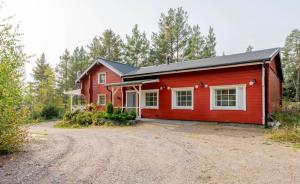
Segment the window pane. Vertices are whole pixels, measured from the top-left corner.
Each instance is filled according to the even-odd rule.
[[[145,106],[151,106],[149,107],[153,106],[157,106],[157,93],[155,92],[146,92],[145,95],[146,96],[145,101]]]
[[[221,102],[222,106],[228,106],[228,101],[223,101]]]
[[[176,103],[175,101],[176,106],[192,106],[192,92],[191,90],[188,90],[184,91],[177,91],[175,92],[176,96]]]
[[[229,89],[229,94],[236,94],[236,90],[234,89]]]
[[[236,106],[236,101],[229,101],[229,106]]]
[[[229,98],[229,100],[235,100],[236,99],[236,95],[230,95]]]

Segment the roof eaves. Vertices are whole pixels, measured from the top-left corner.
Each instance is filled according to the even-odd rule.
[[[180,72],[178,71],[187,72],[191,70],[204,69],[208,68],[211,69],[212,69],[220,67],[228,66],[229,67],[234,67],[234,66],[243,64],[247,65],[251,63],[254,65],[257,64],[261,64],[258,62],[269,61],[270,61],[271,58],[269,57],[267,58],[261,59],[259,60],[243,62],[239,62],[232,64],[222,64],[213,66],[197,67],[183,69],[179,69],[167,71],[156,72],[152,72],[137,74],[126,74],[122,77],[126,78],[130,78],[144,76],[150,76],[164,74],[172,72]]]

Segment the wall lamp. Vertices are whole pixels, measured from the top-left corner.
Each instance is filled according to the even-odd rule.
[[[166,85],[162,85],[160,88],[160,90],[166,89]]]
[[[252,86],[255,84],[256,84],[256,79],[253,79],[249,81],[249,85]]]

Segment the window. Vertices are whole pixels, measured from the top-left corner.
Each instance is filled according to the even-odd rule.
[[[104,94],[100,94],[98,95],[97,104],[102,106],[106,105],[106,95]]]
[[[192,88],[172,88],[172,109],[193,109],[193,93],[194,89]]]
[[[98,76],[98,84],[105,84],[106,80],[106,73],[99,73]]]
[[[143,108],[158,108],[159,92],[159,90],[157,89],[153,90],[143,90],[142,93],[143,100],[142,105],[143,103]]]
[[[229,86],[211,86],[210,88],[211,106],[211,110],[246,110],[246,85],[231,85]]]

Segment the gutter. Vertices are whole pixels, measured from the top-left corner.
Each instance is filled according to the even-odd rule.
[[[265,129],[266,128],[268,127],[266,116],[267,112],[266,114],[266,108],[267,110],[266,106],[267,102],[266,93],[266,64],[265,66],[266,61],[263,61],[262,68],[262,123]]]

